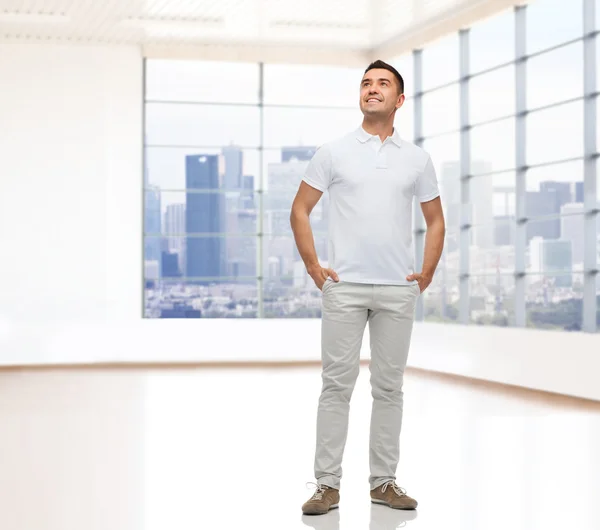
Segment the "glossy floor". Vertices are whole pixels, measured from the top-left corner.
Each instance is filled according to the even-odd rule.
[[[415,372],[406,374],[405,408],[398,482],[421,503],[416,512],[401,512],[370,504],[368,486],[368,435],[371,402],[367,368],[362,369],[353,397],[339,509],[319,517],[302,517],[300,507],[313,491],[305,484],[312,479],[316,405],[321,386],[319,369],[161,369],[0,371],[0,529],[5,530],[222,530],[237,529],[292,530],[311,528],[323,530],[392,530],[399,528],[438,530],[505,530],[600,530],[600,405],[557,399]]]

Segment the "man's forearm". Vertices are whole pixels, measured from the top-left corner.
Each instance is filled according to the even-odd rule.
[[[316,252],[312,230],[308,214],[296,211],[291,212],[290,221],[296,244],[299,253],[304,263],[307,270],[319,264],[318,257]]]
[[[424,257],[423,261],[422,274],[427,277],[432,278],[439,262],[443,250],[445,233],[445,224],[443,220],[431,224],[427,229],[425,241]]]

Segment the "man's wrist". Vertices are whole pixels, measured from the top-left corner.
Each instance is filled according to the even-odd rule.
[[[423,271],[421,274],[421,275],[423,278],[424,279],[431,282],[433,278],[433,273],[431,273],[427,271]]]
[[[320,269],[320,265],[319,262],[315,262],[307,265],[306,268],[307,273],[312,276],[313,272],[318,269]]]

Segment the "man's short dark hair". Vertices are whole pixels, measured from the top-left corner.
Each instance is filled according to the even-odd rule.
[[[376,60],[369,65],[365,71],[365,75],[369,71],[373,69],[384,69],[390,71],[396,78],[399,88],[399,93],[402,94],[404,93],[404,81],[402,77],[398,71],[392,66],[388,64],[381,60]]]

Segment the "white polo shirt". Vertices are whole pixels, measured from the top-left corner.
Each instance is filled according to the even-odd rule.
[[[436,174],[430,157],[424,150],[400,138],[397,130],[382,143],[379,137],[371,135],[361,127],[342,138],[325,144],[318,149],[308,166],[303,180],[309,185],[323,192],[328,191],[330,200],[329,219],[329,266],[338,273],[340,281],[362,283],[396,285],[410,284],[405,277],[415,272],[413,245],[412,209],[414,196],[421,202],[429,201],[439,196]]]

